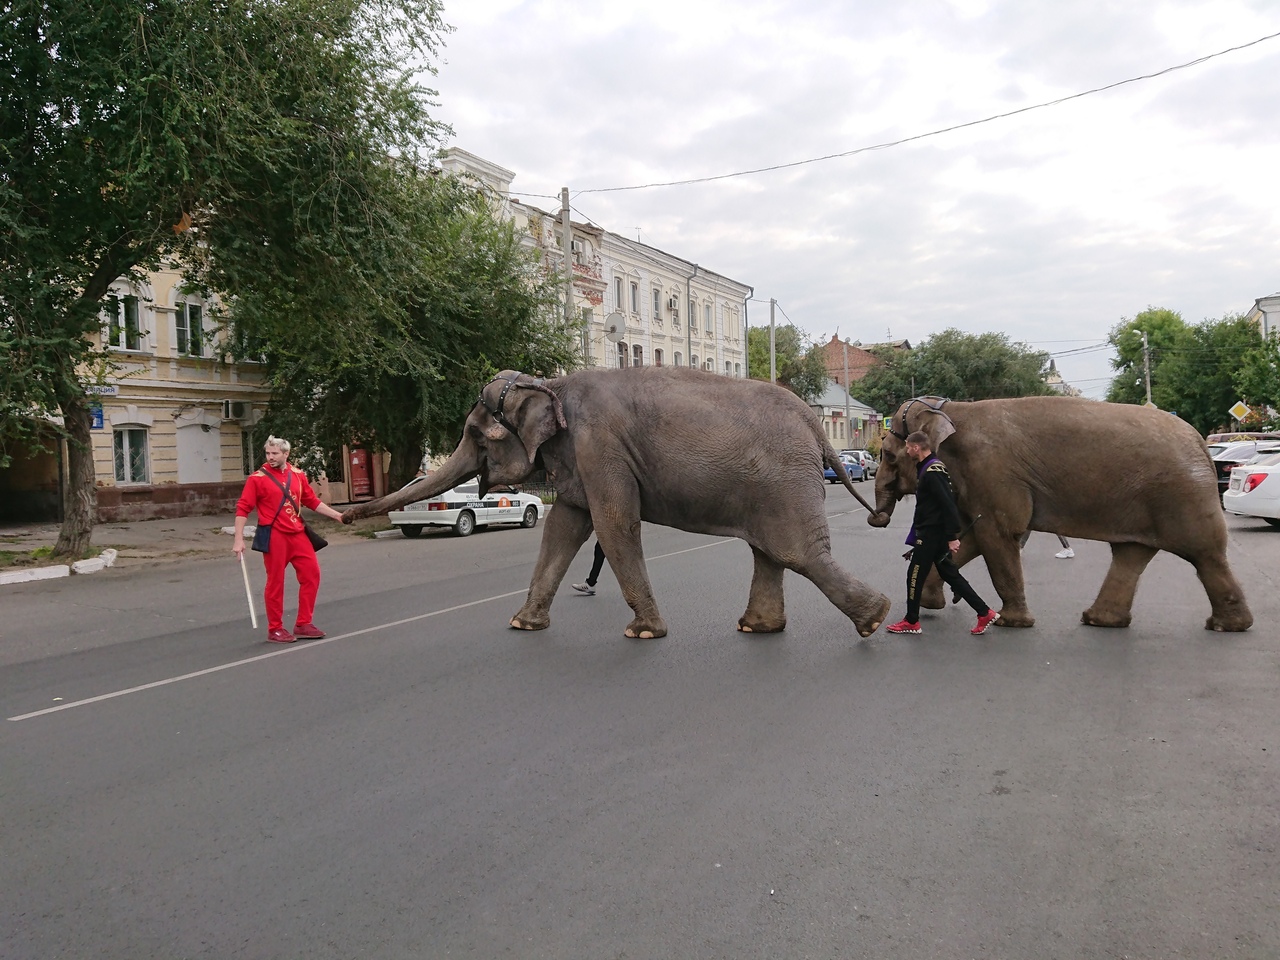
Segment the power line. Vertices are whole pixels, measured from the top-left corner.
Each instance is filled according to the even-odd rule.
[[[1266,36],[1151,73],[1129,78],[1066,96],[1002,113],[895,140],[823,156],[712,176],[625,186],[583,189],[574,194],[619,192],[704,183],[747,176],[808,165],[898,146],[1060,104],[1199,65],[1213,59],[1257,45],[1280,36],[1279,31]]]

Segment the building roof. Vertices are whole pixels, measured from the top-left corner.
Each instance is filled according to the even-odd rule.
[[[847,397],[849,412],[851,416],[856,415],[865,418],[879,418],[880,416],[875,410],[866,404],[848,395],[843,387],[833,381],[829,380],[825,391],[810,403],[810,407],[820,407],[827,410],[844,411]]]

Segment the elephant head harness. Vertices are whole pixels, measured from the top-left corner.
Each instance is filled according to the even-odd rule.
[[[889,432],[900,440],[905,441],[910,431],[908,424],[908,415],[914,405],[921,404],[950,421],[946,414],[941,412],[941,407],[949,401],[945,398],[929,396],[912,398],[904,405],[899,414],[899,426],[895,429],[894,421],[890,420]]]
[[[555,413],[557,426],[563,429],[567,425],[563,414],[563,410],[559,397],[544,385],[546,381],[539,379],[532,379],[527,382],[521,383],[516,379],[522,375],[517,373],[515,377],[510,378],[499,376],[492,379],[484,385],[479,393],[478,400],[499,424],[520,440],[519,430],[506,417],[503,412],[506,396],[513,385],[539,391],[551,397]],[[495,406],[490,404],[485,395],[485,390],[490,385],[501,380],[504,384],[499,395]]]

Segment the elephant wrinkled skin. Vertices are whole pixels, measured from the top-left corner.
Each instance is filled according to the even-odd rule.
[[[1203,440],[1189,424],[1170,414],[1146,408],[1063,397],[1032,397],[967,402],[918,397],[903,404],[891,419],[876,483],[877,512],[867,519],[874,526],[886,526],[897,501],[915,490],[916,472],[902,441],[910,431],[922,430],[931,437],[936,455],[948,466],[965,524],[981,517],[961,543],[959,566],[981,554],[1003,604],[997,626],[1028,627],[1035,623],[1026,601],[1019,539],[1025,531],[1034,530],[1111,543],[1112,563],[1096,598],[1081,618],[1086,625],[1128,627],[1138,580],[1153,556],[1162,549],[1192,563],[1212,605],[1205,628],[1220,631],[1246,631],[1253,622],[1245,597],[1227,562],[1227,528],[1219,501],[1215,472]],[[922,605],[935,609],[946,606],[942,586],[935,574],[927,584]]]
[[[508,370],[486,384],[466,421],[462,438],[449,460],[421,482],[383,498],[353,507],[343,515],[348,522],[433,496],[478,475],[481,495],[494,484],[517,484],[542,467],[557,488],[557,500],[547,516],[539,556],[524,605],[510,621],[513,628],[535,630],[548,627],[551,602],[576,553],[594,529],[635,617],[624,632],[632,638],[662,637],[668,632],[652,594],[641,545],[641,520],[697,533],[741,538],[753,549],[754,571],[747,607],[737,626],[745,632],[776,632],[786,627],[782,574],[787,568],[808,577],[851,620],[863,638],[877,630],[890,609],[890,599],[849,575],[832,560],[825,508],[824,464],[833,465],[846,488],[870,510],[851,484],[816,415],[795,394],[767,383],[722,377],[694,370],[666,367],[579,371],[547,382]]]

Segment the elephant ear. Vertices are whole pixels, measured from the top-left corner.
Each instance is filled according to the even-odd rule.
[[[521,395],[516,422],[519,427],[519,435],[530,463],[532,464],[540,446],[556,434],[565,424],[556,398],[548,392],[544,393],[533,389],[521,390]]]
[[[919,430],[929,436],[932,450],[936,453],[943,442],[955,432],[955,427],[951,419],[942,409],[947,400],[936,397],[921,397],[908,401],[903,412],[903,419],[907,421],[910,430]]]

